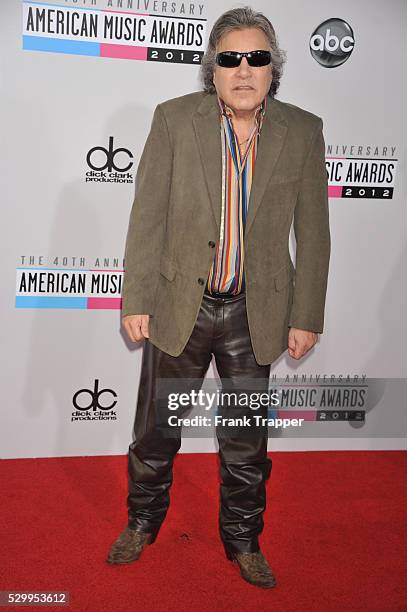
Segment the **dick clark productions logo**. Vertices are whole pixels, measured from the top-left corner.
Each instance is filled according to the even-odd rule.
[[[355,43],[353,31],[350,25],[342,19],[338,18],[330,18],[319,25],[314,31],[310,39],[310,49],[312,57],[321,65],[328,68],[340,66],[349,58],[353,50]]]
[[[115,156],[120,153],[127,155],[130,159],[134,159],[131,151],[126,148],[122,147],[114,149],[113,144],[113,137],[109,136],[109,148],[107,149],[101,146],[95,146],[88,151],[86,158],[87,163],[90,168],[95,171],[103,171],[107,169],[108,173],[114,170],[117,172],[126,172],[132,167],[133,163],[131,160],[126,166],[119,167],[115,161]],[[92,160],[92,156],[96,151],[100,151],[99,156],[103,159],[103,163],[98,166]]]
[[[96,420],[117,420],[117,415],[113,409],[117,403],[117,393],[112,389],[107,388],[99,389],[99,379],[95,379],[93,389],[82,388],[77,391],[72,398],[72,402],[75,410],[72,414],[71,421]]]

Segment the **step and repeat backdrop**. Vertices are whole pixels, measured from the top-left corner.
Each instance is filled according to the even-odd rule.
[[[135,187],[135,173],[157,103],[200,89],[199,68],[212,25],[222,12],[245,4],[202,0],[69,0],[41,1],[2,0],[0,8],[1,83],[1,192],[3,220],[1,246],[1,292],[2,402],[0,440],[2,458],[126,454],[135,414],[143,345],[129,342],[119,322],[126,233]],[[272,365],[271,385],[283,388],[284,408],[303,417],[303,427],[275,427],[270,433],[270,450],[289,450],[406,448],[406,286],[405,263],[407,255],[405,73],[407,4],[402,0],[263,1],[250,4],[270,18],[287,58],[278,98],[320,115],[324,120],[332,245],[325,328],[315,348],[301,361],[290,360],[287,353]],[[186,432],[180,452],[214,452],[218,447],[213,435],[198,438]],[[206,378],[220,382],[213,362]],[[295,244],[293,235],[289,246],[294,260]]]

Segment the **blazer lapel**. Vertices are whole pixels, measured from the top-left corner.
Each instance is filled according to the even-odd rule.
[[[220,124],[218,105],[216,94],[206,94],[194,114],[192,119],[202,164],[205,176],[205,180],[217,226],[220,232],[222,173],[222,156],[221,147]]]
[[[278,103],[273,99],[269,99],[260,134],[257,153],[254,168],[251,188],[249,200],[245,230],[246,236],[251,227],[258,209],[262,201],[267,185],[273,174],[274,168],[282,150],[287,131],[287,125],[278,106]]]
[[[220,224],[222,193],[222,161],[219,110],[216,94],[205,94],[202,101],[193,115],[192,120],[204,172],[206,185],[209,195],[214,216],[219,230]],[[254,170],[246,222],[245,235],[249,231],[261,202],[268,182],[272,176],[274,168],[283,146],[287,130],[287,124],[275,100],[269,98],[261,130]]]

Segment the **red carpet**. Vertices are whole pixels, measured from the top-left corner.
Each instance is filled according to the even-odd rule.
[[[406,488],[407,454],[399,451],[367,452],[272,452],[273,467],[268,486],[268,508],[265,518],[266,526],[261,538],[262,547],[277,577],[278,585],[275,589],[263,590],[244,583],[233,564],[224,557],[217,531],[218,492],[218,460],[216,455],[181,454],[176,457],[170,511],[156,542],[145,550],[140,560],[126,566],[110,566],[105,561],[107,550],[126,523],[126,456],[7,460],[0,461],[2,489],[1,544],[1,590],[70,591],[70,610],[119,611],[247,610],[300,611],[407,611],[406,578]],[[35,606],[27,609],[37,610],[65,608]]]

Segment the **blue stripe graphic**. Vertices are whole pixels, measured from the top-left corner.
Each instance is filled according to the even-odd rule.
[[[94,56],[100,56],[100,43],[96,42],[90,42],[77,40],[70,40],[54,38],[49,38],[36,36],[24,35],[23,38],[23,50],[46,51],[60,53]]]
[[[87,309],[87,298],[77,297],[36,296],[35,296],[16,296],[15,308],[48,308],[81,309]]]

